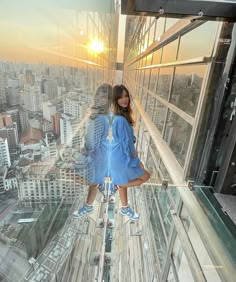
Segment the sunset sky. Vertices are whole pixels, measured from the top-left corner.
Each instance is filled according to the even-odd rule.
[[[92,26],[92,31],[87,25],[87,12],[93,12],[92,19],[96,11],[110,13],[112,0],[18,0],[0,0],[0,60],[40,63],[57,64],[62,64],[78,66],[84,64],[96,62],[96,54],[88,47],[97,36],[94,32],[98,32]],[[202,54],[207,55],[212,48],[216,31],[217,22],[208,22],[190,33],[184,36],[179,49],[178,60],[188,59],[198,57]],[[118,56],[117,61],[122,62],[123,58],[123,54],[125,27],[124,23],[126,18],[125,16],[120,16],[120,33],[118,39]],[[164,49],[163,58],[166,62],[175,61],[177,46],[177,40],[170,44]],[[172,26],[176,19],[166,19],[166,29]],[[161,18],[156,26],[161,30],[160,37],[164,29],[158,25],[164,22]],[[109,46],[104,46],[104,53],[108,55]],[[198,40],[202,37],[202,41]]]
[[[52,0],[48,1],[44,0],[1,0],[0,7],[0,60],[20,61],[29,62],[43,62],[61,64],[76,64],[84,60],[92,60],[91,56],[89,57],[87,50],[87,46],[93,37],[86,34],[87,27],[86,14],[85,10],[91,10],[109,11],[109,0],[103,0],[103,5],[98,5],[98,1],[92,0],[81,1],[75,0]],[[80,30],[86,31],[80,36]]]

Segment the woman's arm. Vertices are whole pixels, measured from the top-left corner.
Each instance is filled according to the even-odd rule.
[[[120,141],[123,151],[126,157],[126,165],[133,166],[137,166],[140,162],[136,150],[134,146],[133,135],[133,131],[129,124],[124,117],[121,117],[119,116],[116,121],[116,132],[115,132],[119,141]]]

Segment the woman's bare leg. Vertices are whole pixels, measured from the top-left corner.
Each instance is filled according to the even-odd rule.
[[[122,203],[122,207],[124,207],[128,206],[128,193],[127,188],[130,187],[135,186],[139,186],[143,183],[147,181],[150,177],[150,175],[146,170],[145,173],[140,177],[128,182],[126,185],[118,185],[119,189],[119,193],[121,202]]]
[[[145,173],[140,177],[130,181],[126,184],[123,186],[124,185],[119,185],[120,188],[126,187],[126,188],[135,186],[139,186],[143,183],[147,181],[150,177],[150,176],[149,172],[145,171]]]
[[[97,192],[99,185],[95,184],[93,184],[89,186],[89,190],[88,192],[86,204],[91,205],[92,205],[96,197],[97,193]]]
[[[122,205],[122,207],[124,207],[128,206],[128,195],[127,190],[126,188],[128,187],[123,186],[121,188],[120,186],[119,193],[120,198]]]

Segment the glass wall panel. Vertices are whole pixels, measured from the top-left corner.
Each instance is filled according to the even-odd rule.
[[[143,89],[143,92],[141,102],[143,108],[145,109],[146,108],[147,98],[148,94],[146,89]]]
[[[141,86],[139,85],[137,85],[137,89],[136,94],[137,92],[137,97],[141,100],[142,95],[142,91],[143,91]]]
[[[179,203],[181,198],[179,193],[177,189],[177,187],[172,187],[174,188],[169,189],[170,195],[169,195],[171,199],[175,204],[176,208],[177,207]]]
[[[185,207],[183,206],[180,216],[183,222],[186,231],[191,242],[191,244],[193,248],[207,280],[207,281],[212,282],[220,282],[221,280],[218,274],[214,264],[211,259],[200,237],[198,232],[189,215]]]
[[[162,64],[165,63],[172,62],[176,61],[177,51],[178,44],[178,40],[179,39],[175,40],[169,44],[165,46],[164,47],[163,49],[161,62]]]
[[[141,93],[142,89],[142,86],[144,78],[144,70],[139,70],[139,80],[137,85],[139,86],[138,94],[138,98],[139,96],[141,99],[142,91]]]
[[[154,124],[155,124],[157,128],[160,132],[161,133],[163,129],[164,124],[166,116],[167,107],[165,106],[160,102],[156,99],[155,100],[154,111],[152,120]]]
[[[169,181],[169,183],[173,183],[172,182],[171,178],[162,160],[161,161],[161,157],[159,161],[159,167],[161,172],[162,178],[163,179],[165,179]],[[174,190],[176,189],[171,189],[171,191]]]
[[[152,226],[154,237],[155,242],[160,265],[161,269],[164,265],[165,260],[167,253],[166,245],[165,243],[165,239],[161,225],[159,216],[154,199],[153,198],[152,204],[149,208],[150,214],[150,221]]]
[[[159,69],[160,68],[154,68],[152,69],[151,70],[151,74],[149,86],[149,90],[153,91],[154,92],[155,92],[158,79]]]
[[[193,276],[192,276],[187,259],[183,251],[183,249],[179,237],[177,236],[175,241],[172,253],[172,255],[174,262],[175,266],[178,276],[179,281],[184,282],[194,282]]]
[[[174,208],[171,203],[166,190],[162,188],[156,188],[158,195],[158,201],[159,203],[162,216],[162,219],[165,227],[165,231],[168,238],[169,237],[172,225],[173,225],[173,219],[171,214],[171,210],[174,209]]]
[[[149,45],[149,31],[147,31],[144,37],[144,42],[143,51],[145,51]]]
[[[199,96],[201,89],[203,80],[206,70],[207,65],[192,65],[194,66],[176,67],[175,72],[170,102],[172,103],[190,115],[194,117],[197,108]]]
[[[146,62],[145,66],[148,66],[152,64],[152,61],[153,53],[149,54],[146,58]]]
[[[158,41],[160,40],[160,36],[164,33],[165,24],[166,18],[158,18],[157,20],[156,27],[155,38],[155,42],[156,40]]]
[[[178,56],[178,60],[182,60],[203,56],[211,56],[212,50],[213,47],[216,34],[217,26],[218,28],[219,23],[214,21],[208,21],[202,25],[182,36],[180,40],[180,44]]]
[[[165,31],[165,32],[169,30],[168,29],[172,27],[179,19],[175,18],[166,18]]]
[[[140,73],[141,71],[137,69],[135,72],[135,86],[137,87],[140,76]],[[135,94],[137,93],[133,93],[133,95]]]
[[[167,68],[161,68],[159,72],[158,83],[157,82],[157,87],[156,91],[158,95],[159,95],[165,99],[168,100],[170,89],[173,72],[173,67],[169,68],[169,67]]]
[[[155,152],[152,147],[150,147],[148,152],[147,157],[146,165],[147,169],[151,175],[150,180],[151,183],[161,183],[160,173],[159,175],[158,171],[158,163],[156,161],[157,156],[153,156],[153,152]],[[154,163],[154,159],[155,157],[155,161]]]
[[[189,124],[179,116],[175,113],[170,110],[169,109],[168,113],[165,131],[164,134],[164,139],[171,149],[181,166],[184,166],[186,153],[188,148],[189,142],[190,137],[192,129],[191,125]]]
[[[155,38],[155,34],[156,22],[155,18],[152,18],[151,23],[151,27],[149,33],[149,44],[150,46],[153,42]]]
[[[152,119],[154,109],[155,103],[156,98],[149,94],[148,95],[146,108],[145,110],[148,115],[149,115],[150,119]]]
[[[154,152],[153,157],[154,159],[155,157],[156,162],[158,165],[159,167],[159,164],[160,156],[156,147],[154,143],[152,137],[150,140],[150,149],[151,147],[153,154]]]
[[[145,66],[146,58],[147,57],[145,57],[141,59],[140,62],[140,67],[144,67]]]
[[[177,280],[175,280],[172,267],[170,267],[167,279],[168,282],[174,282]]]
[[[150,69],[145,69],[144,71],[144,75],[143,86],[144,88],[148,89],[150,74]]]
[[[117,38],[117,18],[115,14],[114,1],[74,1],[70,0],[50,1],[12,0],[10,1],[1,1],[0,8],[0,133],[0,265],[0,281],[10,281],[14,282],[25,281],[93,281],[97,274],[97,265],[88,263],[94,252],[101,252],[103,231],[97,228],[94,220],[72,220],[72,213],[79,210],[85,203],[88,193],[88,185],[85,185],[85,179],[92,170],[83,171],[85,159],[81,152],[89,151],[84,148],[86,132],[89,124],[96,132],[93,147],[102,129],[95,119],[101,111],[101,106],[92,119],[94,96],[99,85],[104,83],[111,84],[114,80],[113,64],[116,60]],[[6,130],[8,136],[4,137],[4,151],[8,152],[7,163],[2,164],[2,135]],[[96,103],[101,100],[107,100],[107,90],[98,92]],[[8,189],[1,190],[6,180],[9,185]],[[96,218],[103,207],[99,206],[95,213]],[[127,71],[128,75],[132,77],[134,73]],[[12,142],[13,150],[9,153],[10,146]],[[75,246],[78,254],[74,257]],[[75,164],[80,163],[76,171]]]
[[[152,64],[155,65],[160,64],[161,58],[162,49],[157,49],[159,50],[154,51],[153,56],[153,60]]]

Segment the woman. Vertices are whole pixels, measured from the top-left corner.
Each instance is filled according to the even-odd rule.
[[[120,213],[125,216],[126,215],[132,220],[138,220],[139,216],[128,204],[127,187],[139,186],[150,178],[150,174],[145,170],[143,165],[137,155],[134,144],[135,143],[135,139],[133,131],[134,121],[132,117],[132,111],[130,103],[130,97],[128,89],[123,85],[116,85],[113,90],[113,112],[115,116],[112,123],[112,137],[110,163],[109,167],[113,185],[113,193],[118,188],[122,206]]]
[[[104,179],[108,174],[108,142],[107,138],[109,130],[109,124],[108,113],[111,105],[112,99],[112,87],[107,84],[103,84],[97,89],[94,100],[94,104],[92,108],[92,113],[90,116],[88,126],[87,133],[85,137],[85,153],[88,163],[85,169],[83,169],[84,177],[86,178],[86,182],[89,183],[89,190],[86,202],[83,207],[73,213],[74,217],[81,217],[88,214],[92,213],[94,209],[93,207],[93,203],[96,197],[97,192],[98,188],[102,193],[104,190]],[[79,169],[78,171],[79,175],[80,173]]]

